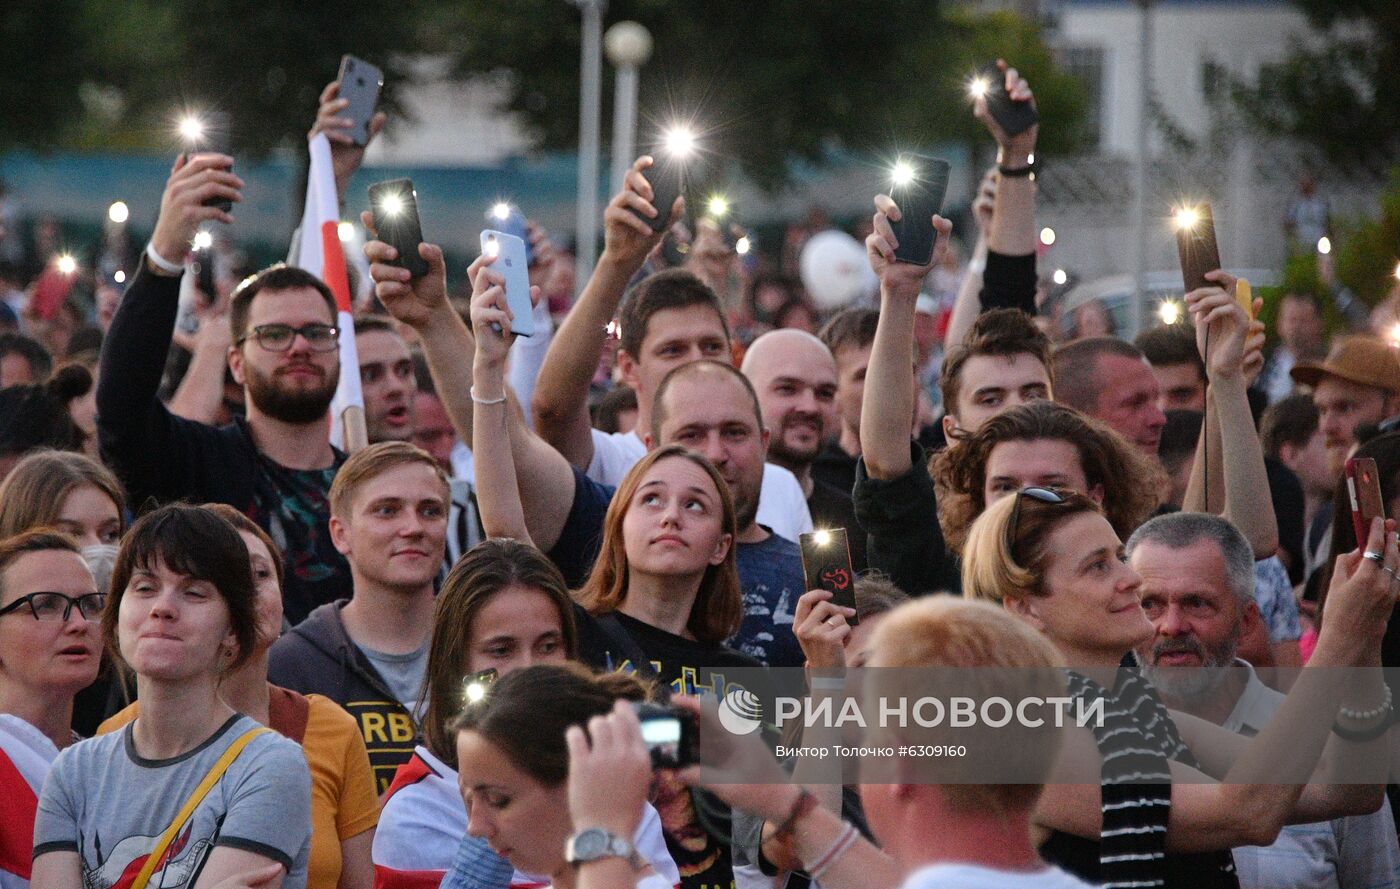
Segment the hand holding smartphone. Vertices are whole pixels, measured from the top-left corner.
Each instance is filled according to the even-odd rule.
[[[408,270],[413,278],[423,277],[428,271],[427,261],[420,256],[419,247],[423,240],[415,190],[411,180],[404,178],[377,183],[369,187],[372,220],[380,239],[396,249],[398,256],[391,264]]]
[[[1012,99],[1006,85],[1006,73],[994,64],[983,70],[982,75],[987,81],[985,97],[988,113],[1008,137],[1014,137],[1024,132],[1039,122],[1038,112],[1030,101],[1018,101]]]
[[[527,262],[524,241],[517,236],[489,229],[481,233],[481,248],[484,255],[497,257],[492,267],[504,276],[507,305],[513,317],[511,323],[512,333],[521,336],[533,336],[535,332],[533,305],[531,301]]]
[[[1221,265],[1210,203],[1202,203],[1193,208],[1183,209],[1177,213],[1176,233],[1179,258],[1186,293],[1214,284],[1205,278],[1206,273],[1220,269]]]
[[[355,145],[363,147],[369,142],[369,125],[374,115],[383,82],[383,73],[379,68],[351,55],[343,55],[338,78],[339,83],[338,97],[347,100],[348,104],[342,115],[353,121],[353,125],[347,132]]]
[[[923,155],[904,155],[896,166],[897,176],[892,188],[891,196],[899,207],[901,219],[897,222],[891,221],[891,227],[898,244],[895,250],[896,261],[922,266],[931,264],[938,235],[932,223],[932,217],[941,211],[949,178],[950,165],[946,160]]]
[[[832,593],[832,602],[839,606],[856,609],[855,574],[852,567],[847,530],[842,528],[813,531],[799,535],[799,544],[807,589],[822,589]],[[858,616],[854,616],[848,621],[853,626],[859,623]]]
[[[231,154],[231,119],[229,113],[216,111],[203,113],[196,121],[195,125],[186,135],[186,159],[204,153]],[[214,197],[203,202],[203,206],[217,208],[227,213],[232,211],[232,201],[226,198]],[[230,164],[226,169],[232,170],[234,165]]]
[[[681,195],[684,185],[684,171],[682,162],[678,158],[664,156],[658,152],[654,157],[653,164],[641,171],[653,190],[652,204],[657,211],[657,216],[653,218],[647,217],[634,209],[633,212],[640,218],[655,232],[660,232],[669,227],[671,213],[676,200]]]
[[[1351,458],[1346,461],[1344,472],[1351,509],[1355,538],[1359,547],[1364,547],[1369,537],[1372,520],[1376,518],[1385,519],[1385,510],[1376,461],[1372,458]]]

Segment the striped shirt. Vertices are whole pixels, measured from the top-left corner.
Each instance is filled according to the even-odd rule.
[[[1044,858],[1085,879],[1115,889],[1239,889],[1230,851],[1190,854],[1166,852],[1167,827],[1171,808],[1171,760],[1195,767],[1196,763],[1152,685],[1136,669],[1126,666],[1120,669],[1112,693],[1084,675],[1068,672],[1069,695],[1084,701],[1104,700],[1103,723],[1092,727],[1101,759],[1102,832],[1098,843],[1055,831],[1040,850]]]

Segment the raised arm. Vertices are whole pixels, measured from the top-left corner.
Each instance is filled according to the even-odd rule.
[[[99,443],[104,461],[119,474],[135,504],[152,495],[160,499],[191,494],[181,470],[184,462],[174,458],[178,424],[157,396],[177,315],[180,283],[184,262],[198,227],[212,221],[231,222],[233,217],[218,208],[203,205],[211,197],[241,200],[242,180],[227,169],[232,159],[215,153],[177,159],[167,183],[151,246],[162,262],[178,270],[171,272],[144,255],[114,316],[103,346],[96,393]]]
[[[192,356],[185,374],[168,405],[170,412],[176,416],[208,424],[216,423],[223,403],[225,370],[231,341],[229,321],[226,314],[208,314],[202,319],[195,335]]]
[[[920,286],[930,267],[897,262],[893,253],[898,244],[889,223],[901,219],[900,209],[888,195],[878,195],[875,200],[874,232],[866,240],[867,255],[880,281],[880,312],[865,383],[866,397],[863,402],[860,429],[862,455],[869,476],[874,479],[891,479],[903,474],[910,466],[909,434],[915,396],[912,372],[913,348],[913,317]],[[937,263],[946,247],[952,224],[938,215],[931,218],[938,233],[938,242],[933,262]]]
[[[1218,270],[1207,276],[1222,285],[1202,288],[1187,295],[1186,302],[1196,323],[1198,344],[1205,358],[1209,385],[1206,432],[1202,437],[1184,503],[1189,510],[1220,513],[1242,530],[1257,559],[1272,556],[1278,548],[1278,533],[1262,449],[1249,406],[1245,366],[1249,356],[1250,318],[1234,299],[1236,278]],[[1211,490],[1210,503],[1204,497],[1204,484],[1209,477]]]
[[[540,369],[532,402],[535,429],[577,468],[586,469],[593,458],[593,446],[586,396],[607,335],[607,327],[615,315],[629,281],[644,264],[649,253],[664,238],[664,232],[654,232],[632,210],[654,218],[659,210],[649,203],[654,193],[641,171],[651,165],[653,159],[646,155],[635,162],[625,178],[624,190],[611,200],[604,214],[605,247],[594,272],[554,337]],[[674,207],[666,209],[673,223],[683,211],[683,199],[678,198]]]
[[[977,98],[974,104],[974,115],[987,126],[998,146],[997,162],[1000,170],[1009,171],[1000,173],[995,203],[987,235],[988,252],[1017,257],[1034,254],[1036,242],[1035,217],[1035,182],[1031,175],[1012,175],[1032,166],[1038,133],[1038,124],[1014,136],[1008,135],[990,114],[985,95]],[[998,64],[1005,79],[1005,87],[1013,100],[1035,102],[1028,82],[1015,70],[999,59]]]
[[[382,112],[375,112],[368,125],[369,138],[364,146],[356,145],[347,131],[355,126],[352,119],[337,116],[349,106],[349,100],[338,97],[339,81],[331,81],[319,95],[317,116],[308,135],[308,139],[323,131],[330,143],[332,161],[340,206],[343,212],[345,205],[345,195],[351,178],[361,165],[368,146],[383,128],[386,122],[386,115]]]
[[[963,341],[982,309],[980,295],[983,286],[988,254],[987,236],[994,212],[998,181],[997,172],[994,166],[986,172],[979,184],[978,193],[972,203],[972,210],[978,233],[976,242],[956,298],[945,336],[946,349]]]

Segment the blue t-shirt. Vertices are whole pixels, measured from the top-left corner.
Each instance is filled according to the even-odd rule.
[[[805,581],[798,544],[771,532],[764,542],[739,544],[736,551],[737,567],[743,593],[744,615],[739,631],[726,644],[772,667],[802,667],[806,660],[793,631],[796,603],[804,591]]]
[[[744,616],[739,632],[726,644],[770,666],[802,666],[806,661],[793,632],[793,618],[797,601],[804,591],[804,578],[798,545],[772,533],[764,542],[738,545],[736,551],[737,567],[744,598]],[[569,587],[576,589],[586,580],[601,548],[605,514],[616,489],[593,480],[575,467],[575,487],[572,506],[558,540],[548,555],[560,569]]]

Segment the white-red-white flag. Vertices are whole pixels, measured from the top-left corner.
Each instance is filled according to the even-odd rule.
[[[341,332],[339,343],[340,368],[339,383],[332,405],[331,442],[339,447],[349,449],[358,446],[356,441],[347,441],[345,418],[348,410],[362,428],[364,407],[353,321],[353,307],[344,254],[339,235],[338,201],[329,142],[324,133],[318,133],[309,140],[310,162],[297,265],[321,278],[332,290],[337,302],[337,325]]]

